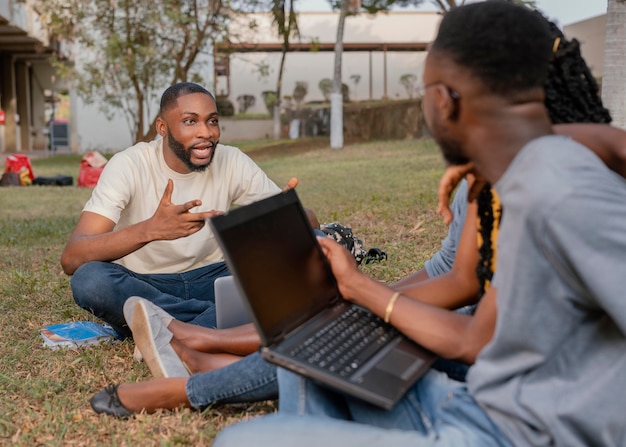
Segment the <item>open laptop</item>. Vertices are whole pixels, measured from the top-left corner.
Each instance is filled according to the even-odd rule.
[[[386,409],[390,409],[435,360],[434,354],[417,345],[365,309],[347,302],[341,298],[332,272],[306,216],[295,190],[289,190],[268,198],[215,217],[210,220],[213,231],[224,253],[226,261],[262,340],[261,355],[268,361],[312,379],[322,384]],[[346,329],[328,329],[330,322],[338,319],[342,320],[342,324],[363,323],[367,325],[351,333],[346,352],[337,355],[335,344],[341,332],[350,332]],[[310,348],[321,342],[321,347]]]
[[[216,325],[218,329],[230,328],[252,322],[250,316],[243,299],[235,282],[233,276],[224,276],[216,279],[214,283],[215,293],[215,301]]]

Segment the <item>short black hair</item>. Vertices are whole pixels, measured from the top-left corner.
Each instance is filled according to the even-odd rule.
[[[490,0],[485,2],[468,4],[451,10],[442,19],[437,36],[431,47],[431,51],[443,52],[458,65],[467,68],[474,77],[478,78],[488,91],[505,96],[509,96],[532,88],[543,87],[547,76],[553,40],[547,23],[526,7],[516,5],[503,0]]]
[[[175,105],[178,98],[185,95],[195,93],[200,93],[205,94],[212,98],[214,102],[215,100],[214,96],[209,91],[199,84],[188,82],[180,82],[168,87],[163,94],[160,101],[160,113],[161,115],[168,109]]]

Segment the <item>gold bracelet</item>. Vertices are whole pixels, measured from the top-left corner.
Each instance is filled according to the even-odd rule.
[[[400,295],[400,292],[395,292],[390,299],[387,305],[385,312],[384,321],[385,323],[389,323],[391,315],[392,312],[396,302]]]

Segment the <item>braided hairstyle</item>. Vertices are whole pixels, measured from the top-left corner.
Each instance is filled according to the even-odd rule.
[[[553,124],[568,123],[611,123],[611,118],[609,112],[602,104],[598,85],[589,68],[582,57],[578,40],[573,39],[569,42],[554,23],[549,22],[551,30],[554,35],[553,58],[549,67],[548,76],[545,86],[546,97],[545,104]]]
[[[582,57],[579,43],[576,39],[568,40],[554,23],[548,21],[554,39],[553,56],[548,69],[548,76],[545,83],[545,105],[553,124],[566,123],[611,123],[610,113],[602,104],[598,85],[585,61]],[[499,220],[503,210],[493,210],[493,196],[490,185],[486,185],[480,193],[477,199],[479,220],[479,232],[482,239],[482,243],[479,249],[479,262],[476,270],[479,280],[479,297],[484,294],[487,282],[491,281],[493,275],[492,262],[494,250],[492,236],[494,224],[499,225]],[[534,12],[547,21],[539,11]]]

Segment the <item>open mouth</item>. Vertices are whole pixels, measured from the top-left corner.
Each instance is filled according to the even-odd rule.
[[[215,143],[202,143],[204,144],[199,144],[192,147],[191,152],[194,158],[201,159],[201,160],[206,159],[210,159],[213,151],[215,148]]]

